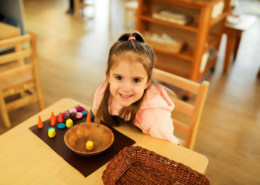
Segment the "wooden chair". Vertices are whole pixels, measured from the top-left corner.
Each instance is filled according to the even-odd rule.
[[[0,49],[7,47],[12,47],[16,48],[14,52],[5,54],[0,56],[0,112],[3,119],[4,123],[7,128],[11,127],[8,112],[17,109],[26,105],[34,102],[38,102],[40,107],[40,111],[44,109],[44,105],[42,97],[39,76],[37,57],[37,44],[36,35],[33,33],[0,41]],[[8,103],[5,102],[5,98],[11,96],[15,95],[15,94],[19,95],[17,99]],[[23,43],[28,43],[29,48],[25,49],[21,48]],[[21,50],[17,50],[18,47]]]
[[[153,78],[160,81],[173,86],[196,94],[196,100],[194,105],[192,105],[188,103],[178,99],[171,97],[171,98],[175,104],[175,110],[179,111],[185,114],[186,115],[190,116],[190,121],[188,125],[176,119],[173,119],[174,130],[177,131],[186,136],[186,140],[185,141],[180,139],[181,145],[189,149],[193,150],[196,138],[198,128],[203,108],[207,93],[209,85],[209,82],[205,81],[204,81],[200,84],[195,82],[175,75],[158,69],[154,69],[153,72]]]

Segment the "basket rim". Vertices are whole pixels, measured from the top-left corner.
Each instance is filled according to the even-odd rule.
[[[202,184],[210,184],[210,182],[207,177],[203,174],[192,169],[188,166],[183,164],[184,163],[177,162],[161,155],[147,149],[143,148],[139,146],[129,146],[131,147],[126,147],[122,150],[112,159],[110,161],[106,167],[102,174],[102,179],[104,184],[114,184],[117,180],[121,178],[121,177],[125,172],[128,168],[124,170],[119,169],[122,174],[116,174],[121,176],[118,177],[120,178],[111,179],[111,175],[116,169],[114,168],[118,168],[119,164],[125,163],[123,162],[130,156],[127,154],[133,150],[144,152],[149,155],[155,157],[160,160],[167,163],[172,166],[173,164],[175,169],[176,168],[183,170],[183,171],[188,173],[192,176],[193,175],[198,178],[203,180],[200,181],[204,182],[206,182]],[[130,163],[130,166],[136,163],[136,161]],[[129,164],[128,164],[124,166],[129,166]]]

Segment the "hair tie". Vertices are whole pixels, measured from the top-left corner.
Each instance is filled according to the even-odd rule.
[[[131,40],[136,40],[136,38],[134,37],[130,37],[128,38],[129,42]]]

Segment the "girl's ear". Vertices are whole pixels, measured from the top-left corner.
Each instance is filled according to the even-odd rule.
[[[150,84],[152,80],[152,78],[150,78],[147,83],[145,87],[146,90],[147,88]]]

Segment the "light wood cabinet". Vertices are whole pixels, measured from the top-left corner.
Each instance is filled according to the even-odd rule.
[[[162,49],[154,49],[157,59],[155,65],[155,67],[168,72],[184,77],[193,81],[200,82],[207,72],[213,70],[217,60],[217,54],[221,38],[224,28],[225,18],[231,11],[229,7],[230,0],[156,0],[139,0],[139,6],[137,12],[137,30],[143,33],[147,31],[159,34],[165,33],[173,38],[184,40],[185,44],[179,53],[166,52]],[[185,25],[177,24],[154,18],[153,18],[152,14],[162,9],[176,13],[186,15],[192,18],[191,22]],[[224,2],[224,7],[220,14],[216,17],[212,19],[213,9],[222,1]],[[203,55],[210,51],[205,67],[203,69],[202,61]],[[188,92],[186,96],[190,96]]]

